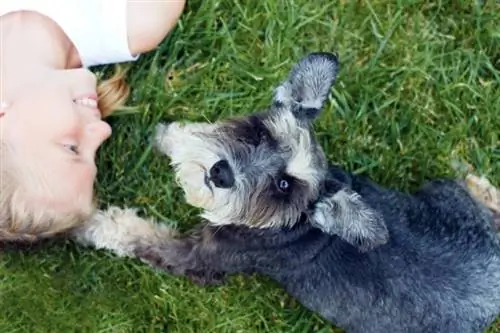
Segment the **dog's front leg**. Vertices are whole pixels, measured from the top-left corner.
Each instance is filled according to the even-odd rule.
[[[220,256],[220,252],[208,229],[199,228],[188,235],[180,237],[167,237],[156,243],[145,243],[136,247],[134,253],[137,258],[155,268],[180,276],[185,276],[194,282],[201,285],[216,284],[222,284],[226,273],[224,259],[224,255]]]

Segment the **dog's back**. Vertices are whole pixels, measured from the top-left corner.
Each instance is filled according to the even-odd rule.
[[[285,287],[307,306],[352,332],[482,332],[500,313],[500,248],[498,240],[490,224],[491,220],[486,210],[475,202],[464,188],[454,181],[439,180],[427,184],[412,196],[382,188],[363,178],[346,174],[341,169],[333,168],[331,173],[360,194],[365,201],[382,214],[389,231],[390,238],[388,243],[366,253],[359,252],[352,246],[333,236],[329,244],[304,268],[285,278]]]

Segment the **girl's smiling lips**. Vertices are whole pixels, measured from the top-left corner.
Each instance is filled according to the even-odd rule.
[[[80,105],[93,110],[94,111],[94,115],[100,118],[101,118],[101,114],[98,108],[98,99],[97,94],[93,93],[91,94],[87,94],[81,95],[78,97],[74,99],[75,104]]]

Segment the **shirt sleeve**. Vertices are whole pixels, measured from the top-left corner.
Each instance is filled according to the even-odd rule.
[[[33,10],[47,16],[58,24],[75,46],[84,67],[132,61],[138,60],[139,55],[131,55],[128,43],[127,20],[127,0],[0,0],[0,15],[17,10]]]
[[[67,22],[71,29],[68,29],[67,34],[74,44],[79,54],[84,67],[134,61],[138,59],[140,55],[132,55],[129,49],[127,27],[127,0],[80,0],[81,11],[84,15],[79,20],[79,26],[72,26],[70,22]],[[79,16],[79,12],[73,14]]]

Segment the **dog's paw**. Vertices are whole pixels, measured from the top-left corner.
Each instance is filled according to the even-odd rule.
[[[382,245],[386,244],[389,240],[389,233],[385,221],[380,213],[368,205],[359,194],[347,188],[342,188],[329,197],[324,198],[316,204],[312,216],[311,222],[318,227],[324,232],[330,234],[334,234],[356,247],[362,252],[366,252]]]
[[[466,185],[472,196],[483,204],[495,213],[497,214],[497,220],[500,213],[500,190],[493,186],[489,180],[485,177],[479,177],[473,174],[468,174],[465,179]]]
[[[125,256],[132,257],[134,249],[140,244],[156,244],[167,238],[174,237],[175,232],[166,225],[157,223],[150,219],[146,219],[139,216],[136,209],[128,208],[123,209],[113,206],[106,210],[100,210],[96,212],[90,221],[72,231],[72,237],[81,244],[99,249],[103,249],[110,250],[119,256]]]

